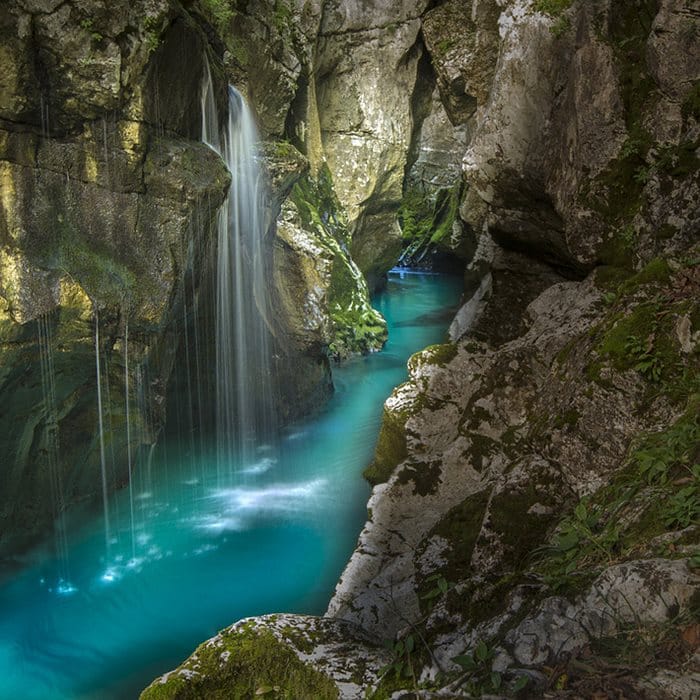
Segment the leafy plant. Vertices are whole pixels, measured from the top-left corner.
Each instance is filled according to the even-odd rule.
[[[581,501],[576,507],[572,515],[562,521],[552,544],[540,548],[538,552],[548,560],[548,569],[545,579],[556,590],[567,584],[580,569],[599,561],[610,561],[613,557],[613,553],[620,540],[620,530],[613,518],[604,518],[605,510],[591,505],[585,501]]]
[[[697,484],[693,484],[684,488],[669,498],[668,505],[664,510],[665,514],[664,522],[667,528],[674,527],[686,528],[700,520],[700,491]]]
[[[470,695],[481,696],[485,694],[503,692],[504,679],[501,673],[493,670],[492,663],[496,650],[488,645],[481,639],[476,645],[472,653],[455,656],[452,660],[462,668],[464,675],[461,685],[465,686]],[[509,688],[510,692],[517,693],[528,684],[528,676],[519,676]]]
[[[700,440],[700,426],[697,421],[685,421],[681,420],[661,435],[652,435],[632,455],[631,462],[636,465],[640,476],[649,484],[657,483],[664,486],[670,479],[672,467],[687,467],[690,462],[692,449]],[[691,469],[691,473],[698,468],[696,464]]]
[[[403,678],[412,678],[415,684],[416,680],[412,656],[415,649],[415,638],[413,634],[409,634],[402,639],[395,642],[388,642],[387,646],[394,656],[392,662],[384,666],[380,671],[380,677],[391,675],[398,679]]]
[[[434,586],[426,593],[420,596],[421,600],[427,601],[430,609],[434,606],[438,598],[448,592],[450,585],[441,574],[434,574],[426,578],[426,582],[433,582]]]
[[[230,0],[202,0],[202,5],[210,14],[218,30],[224,34],[231,20],[235,15],[235,11],[231,6]]]
[[[629,336],[625,344],[625,350],[627,354],[635,360],[634,369],[638,371],[648,380],[656,382],[660,381],[663,370],[663,364],[661,360],[654,351],[654,334],[651,334],[645,341],[635,336]]]

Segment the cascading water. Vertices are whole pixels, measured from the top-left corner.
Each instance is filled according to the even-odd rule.
[[[231,183],[228,196],[219,213],[218,222],[216,300],[216,388],[218,453],[220,466],[244,463],[249,459],[255,440],[265,435],[274,426],[274,412],[270,374],[269,330],[265,321],[268,309],[264,247],[264,236],[267,228],[268,196],[256,152],[258,136],[252,113],[239,92],[230,85],[228,89],[228,119],[225,130],[219,128],[214,91],[210,70],[207,64],[201,98],[202,124],[202,139],[223,158],[231,174]]]

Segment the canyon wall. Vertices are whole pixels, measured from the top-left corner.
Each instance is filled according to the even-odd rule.
[[[699,52],[700,16],[687,0],[593,1],[449,0],[402,10],[400,27],[385,26],[384,42],[394,30],[398,47],[418,20],[416,88],[403,96],[413,120],[405,164],[404,195],[399,216],[418,257],[447,249],[464,261],[466,301],[451,327],[451,342],[420,352],[409,361],[409,379],[388,398],[375,458],[365,474],[375,487],[368,505],[368,520],[324,618],[264,617],[227,629],[213,646],[222,649],[262,636],[332,682],[322,697],[424,697],[621,695],[656,698],[693,698],[700,687],[696,629],[698,597],[698,484],[700,324]],[[202,649],[174,672],[154,681],[143,697],[195,697],[199,688],[260,681],[244,663],[230,679],[223,655],[201,656]],[[355,167],[335,150],[348,136],[331,130],[337,111],[323,90],[320,143],[335,178]],[[330,31],[371,37],[379,22],[348,12],[321,19],[321,46]],[[344,117],[352,112],[355,74],[336,79]],[[372,218],[351,205],[351,182],[337,185],[358,227]],[[360,76],[367,65],[361,48],[355,66],[351,51],[340,60]],[[287,679],[273,672],[263,680],[285,691]],[[440,144],[449,144],[435,170],[427,154],[440,154]],[[456,144],[465,144],[459,154],[461,177],[454,178]]]

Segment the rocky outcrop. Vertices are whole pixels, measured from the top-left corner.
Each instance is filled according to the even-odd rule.
[[[266,696],[330,700],[334,698],[363,697],[367,690],[377,685],[383,664],[390,662],[391,658],[387,650],[376,646],[362,630],[346,622],[308,616],[284,614],[264,616],[241,621],[221,632],[200,646],[181,666],[157,679],[141,695],[142,700],[166,697],[197,698],[223,692],[228,697]]]
[[[422,53],[420,16],[428,2],[379,3],[347,2],[291,2],[285,1],[236,6],[220,27],[228,49],[225,59],[234,82],[243,84],[258,112],[265,137],[287,138],[309,158],[313,178],[324,163],[328,166],[341,205],[347,212],[351,256],[374,289],[388,269],[397,261],[401,248],[400,233],[394,217],[401,201],[404,174],[413,127],[411,97],[417,86],[418,65]],[[207,13],[216,25],[215,13]]]
[[[401,247],[395,217],[401,198],[405,164],[412,130],[410,100],[415,84],[421,49],[418,39],[420,28],[420,15],[427,2],[377,3],[370,7],[361,2],[328,2],[324,8],[316,64],[316,92],[323,148],[337,187],[339,199],[347,209],[352,237],[351,254],[373,287],[397,258]]]

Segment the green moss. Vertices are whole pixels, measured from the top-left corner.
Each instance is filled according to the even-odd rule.
[[[386,323],[380,314],[370,306],[369,291],[364,277],[347,253],[350,237],[345,216],[334,190],[330,171],[325,163],[320,170],[316,181],[307,175],[296,182],[290,196],[297,208],[304,228],[314,234],[318,242],[326,247],[333,256],[328,297],[328,307],[333,326],[333,338],[329,346],[330,355],[339,360],[353,353],[365,353],[381,349],[387,337]],[[280,144],[282,150],[294,147]]]
[[[534,549],[540,545],[552,524],[553,516],[530,512],[534,504],[543,504],[543,497],[538,493],[536,480],[532,480],[523,490],[504,492],[493,497],[489,510],[490,524],[504,546],[504,558],[512,564],[516,569],[520,569],[529,559]],[[554,505],[560,505],[549,502],[543,505],[553,506],[549,509],[554,513]],[[544,498],[551,500],[551,496]]]
[[[170,675],[165,683],[160,683],[158,679],[141,694],[141,700],[164,700],[172,698],[178,700],[248,698],[259,696],[276,700],[325,700],[339,697],[334,683],[327,677],[300,660],[288,646],[279,642],[270,630],[256,628],[250,624],[233,632],[227,631],[221,633],[222,646],[202,644],[185,664]],[[221,655],[228,651],[228,657],[225,661]]]
[[[609,360],[616,370],[638,369],[645,377],[657,380],[663,378],[669,382],[677,375],[680,368],[679,347],[675,338],[673,317],[655,301],[639,304],[627,315],[618,318],[605,333],[597,349],[598,353]]]
[[[642,270],[632,276],[627,278],[620,286],[618,291],[622,294],[630,294],[637,290],[640,286],[649,285],[664,285],[668,284],[671,274],[671,270],[666,260],[662,258],[656,258],[648,263]]]
[[[63,215],[58,215],[52,236],[36,244],[33,252],[47,268],[67,273],[82,287],[91,299],[107,305],[119,306],[125,298],[137,298],[143,291],[143,284],[139,280],[138,261],[128,259],[129,251],[117,251],[109,248],[101,241],[87,237],[87,233],[67,221]]]
[[[604,290],[613,291],[617,290],[620,285],[633,274],[629,268],[625,267],[620,267],[612,265],[603,265],[595,269],[595,283],[598,288]]]
[[[453,38],[446,38],[438,42],[436,46],[438,53],[442,54],[446,54],[450,49],[454,47],[456,43]]]
[[[404,195],[398,214],[398,220],[401,230],[405,249],[402,258],[418,261],[435,248],[445,248],[451,236],[453,225],[458,215],[462,186],[461,180],[454,187],[441,189],[434,193],[427,193],[418,189],[408,189]]]
[[[389,411],[385,408],[379,435],[372,462],[363,472],[364,478],[373,486],[387,481],[399,463],[407,457],[407,449],[405,427],[408,414]]]
[[[411,373],[417,370],[420,366],[427,365],[433,365],[443,367],[451,362],[457,356],[457,347],[456,343],[445,343],[431,345],[410,357],[408,362],[409,372]]]
[[[490,494],[489,489],[469,496],[463,501],[448,511],[431,531],[430,537],[437,535],[443,538],[449,542],[449,548],[442,555],[446,563],[437,570],[447,581],[458,581],[467,578],[471,571],[471,558],[482,524]],[[427,593],[428,583],[419,584],[419,594]]]

